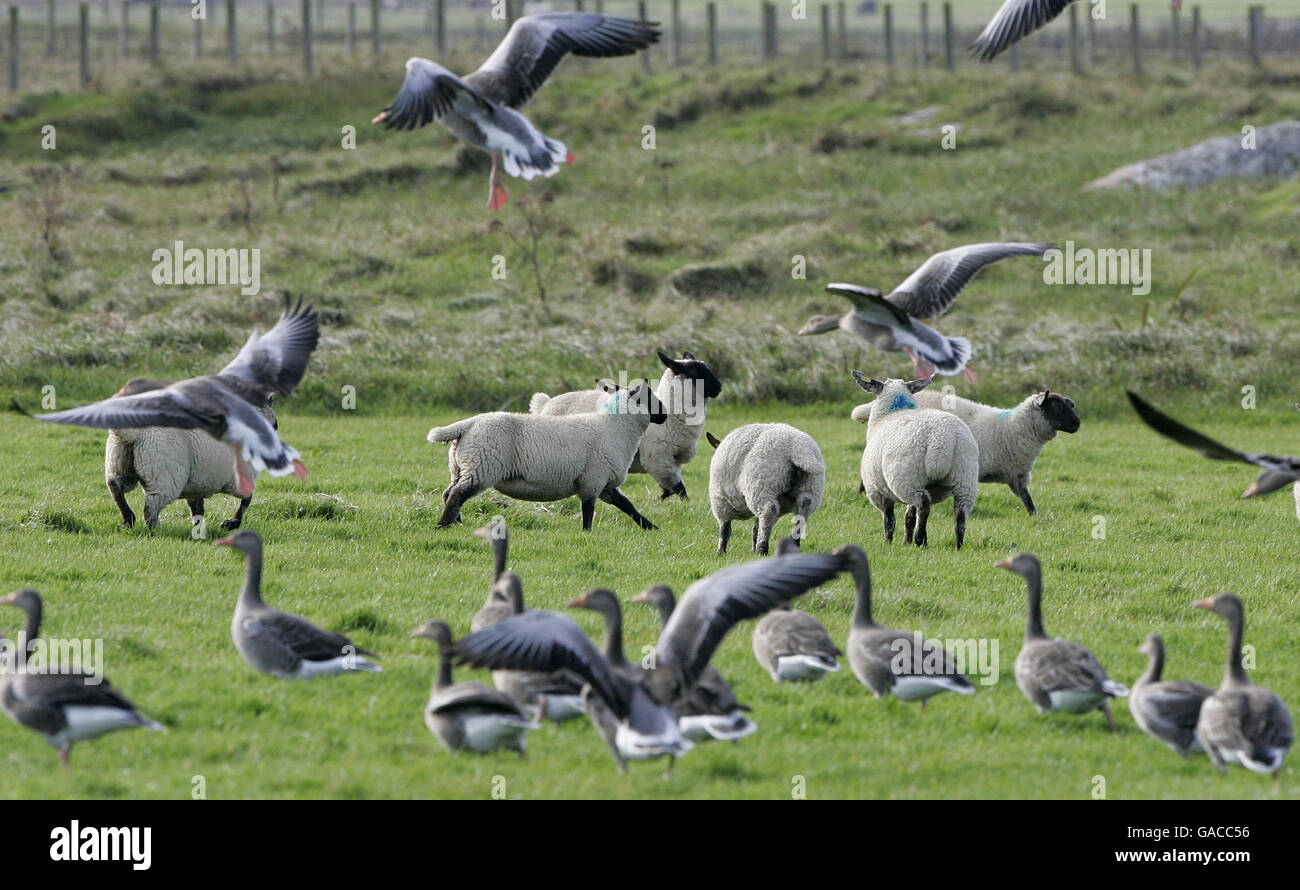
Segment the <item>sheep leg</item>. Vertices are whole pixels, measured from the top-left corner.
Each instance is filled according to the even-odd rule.
[[[133,528],[136,517],[125,498],[125,493],[121,481],[115,476],[105,481],[111,495],[123,518],[123,525],[127,528]]]
[[[616,488],[608,489],[600,495],[601,499],[619,509],[633,519],[642,529],[651,530],[657,530],[656,526],[638,512],[632,503],[620,489]]]
[[[248,498],[244,498],[240,500],[237,510],[234,516],[222,522],[220,528],[226,531],[234,531],[241,527],[246,511],[251,502],[251,494]]]
[[[859,490],[858,488],[859,493],[865,493],[866,489],[865,488],[865,484],[860,478],[859,483]]]
[[[595,499],[581,499],[581,506],[582,524],[584,531],[591,531],[594,517]]]
[[[972,509],[969,503],[962,501],[954,501],[955,517],[955,527],[956,546],[959,551],[963,547],[968,518]]]
[[[730,519],[719,523],[719,535],[716,555],[725,555],[731,534],[731,530],[732,523]]]
[[[905,543],[909,544],[913,543],[916,519],[916,507],[908,505],[905,514]]]
[[[155,492],[146,492],[144,511],[146,524],[152,531],[158,528],[161,512],[175,499],[166,495]]]
[[[917,508],[916,530],[914,542],[917,546],[928,546],[927,526],[931,505],[931,498],[928,492],[920,492],[920,504]]]
[[[883,517],[885,538],[887,543],[892,543],[894,537],[896,521],[895,514],[895,502],[891,500],[886,500],[879,507]]]
[[[1024,504],[1029,515],[1033,515],[1037,512],[1029,491],[1027,480],[1020,478],[1012,482],[1009,486],[1013,492],[1019,497]]]
[[[204,522],[204,500],[200,497],[194,498],[187,498],[186,502],[190,512],[191,528],[191,535],[196,525]]]
[[[443,511],[437,525],[440,529],[461,522],[461,506],[468,500],[480,492],[483,488],[470,481],[465,477],[460,477],[447,495]]]
[[[756,513],[754,551],[761,555],[768,555],[772,529],[779,515],[779,507],[776,503],[770,502],[761,507]]]

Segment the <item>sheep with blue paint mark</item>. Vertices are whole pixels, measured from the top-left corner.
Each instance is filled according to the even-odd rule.
[[[962,419],[971,430],[979,449],[980,473],[979,481],[1006,484],[1021,500],[1030,515],[1037,513],[1029,489],[1033,467],[1045,444],[1053,439],[1059,431],[1074,434],[1081,425],[1073,400],[1048,390],[1032,394],[1014,408],[1002,409],[960,397],[948,391],[938,392],[930,390],[918,393],[915,398],[920,407],[945,411]],[[854,420],[866,423],[872,406],[868,404],[856,407],[851,415]]]
[[[886,542],[892,542],[895,528],[895,504],[907,504],[905,519],[906,543],[928,544],[927,525],[932,505],[953,497],[957,549],[963,545],[966,525],[976,499],[979,481],[979,448],[969,427],[952,413],[921,407],[914,397],[930,383],[930,378],[907,382],[899,379],[876,380],[853,370],[853,377],[863,389],[877,396],[870,406],[864,453],[861,464],[861,481],[868,500],[882,513]]]

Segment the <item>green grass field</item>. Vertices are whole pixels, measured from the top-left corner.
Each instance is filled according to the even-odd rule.
[[[0,394],[36,410],[48,384],[63,407],[106,396],[135,374],[180,376],[219,368],[255,324],[270,324],[284,291],[324,307],[323,340],[301,389],[281,406],[281,430],[313,471],[306,481],[263,478],[246,523],[267,539],[267,600],[353,637],[384,656],[385,673],[295,685],[256,675],[234,652],[228,628],[244,566],[236,554],[189,540],[183,505],[171,507],[158,534],[123,530],[102,482],[102,434],[0,415],[0,589],[31,585],[46,595],[49,636],[104,638],[109,677],[171,732],[114,734],[77,748],[69,771],[36,735],[0,722],[7,797],[186,797],[200,775],[210,797],[485,797],[501,775],[511,797],[788,797],[798,775],[812,797],[1087,797],[1102,775],[1108,797],[1297,797],[1295,765],[1276,783],[1239,770],[1219,778],[1203,759],[1186,763],[1138,731],[1121,703],[1114,737],[1100,715],[1038,717],[1010,678],[1024,617],[1023,582],[991,563],[1024,548],[1044,559],[1047,629],[1090,646],[1115,677],[1131,683],[1145,663],[1135,649],[1148,631],[1165,635],[1169,676],[1217,683],[1227,642],[1224,622],[1189,603],[1225,589],[1244,596],[1257,681],[1300,703],[1291,630],[1300,614],[1295,509],[1288,491],[1259,502],[1239,500],[1251,470],[1209,463],[1141,428],[1122,401],[1126,385],[1232,445],[1295,453],[1298,343],[1293,269],[1300,252],[1300,188],[1295,181],[1228,181],[1193,193],[1082,192],[1083,184],[1131,161],[1300,114],[1300,69],[1215,67],[1199,79],[1156,67],[1145,80],[983,70],[954,83],[938,74],[893,79],[873,67],[638,74],[634,62],[568,66],[530,109],[536,123],[567,141],[580,163],[545,182],[510,181],[511,203],[495,217],[485,210],[486,166],[437,131],[385,135],[366,123],[397,89],[393,72],[352,71],[306,89],[280,76],[171,71],[99,96],[29,95],[10,103],[0,126]],[[575,502],[541,507],[491,495],[469,502],[465,527],[436,531],[446,452],[423,441],[428,427],[481,409],[522,409],[532,391],[562,392],[600,375],[655,374],[654,349],[692,349],[716,368],[726,387],[708,422],[718,436],[744,422],[784,419],[812,433],[829,461],[828,496],[811,524],[811,550],[859,542],[872,558],[880,620],[942,639],[997,639],[1002,678],[971,698],[939,697],[928,708],[872,700],[847,670],[809,687],[776,687],[756,665],[742,626],[715,658],[762,728],[740,745],[699,746],[665,783],[659,765],[635,765],[625,779],[585,722],[534,732],[528,760],[444,754],[420,717],[436,663],[432,646],[406,636],[421,621],[441,616],[463,634],[487,590],[491,555],[471,529],[499,512],[511,523],[511,560],[532,607],[555,608],[597,584],[629,598],[655,581],[677,588],[746,555],[744,526],[728,559],[714,557],[715,526],[707,510],[707,446],[686,473],[691,502],[659,502],[648,477],[634,477],[625,490],[661,530],[646,534],[602,504],[592,535],[581,534]],[[845,308],[820,290],[831,279],[889,287],[939,248],[1005,238],[1153,249],[1154,285],[1146,298],[1122,288],[1044,286],[1038,261],[1007,260],[970,285],[938,328],[973,339],[980,382],[958,392],[1007,406],[1048,385],[1078,401],[1084,428],[1046,448],[1032,487],[1041,515],[1029,518],[1004,486],[984,486],[963,552],[953,551],[949,505],[935,510],[928,551],[884,546],[879,517],[856,492],[863,431],[847,414],[863,398],[847,372],[902,375],[909,364],[841,336],[794,337],[809,314]],[[244,298],[230,287],[156,287],[152,251],[180,239],[193,246],[262,248],[262,295]],[[843,640],[851,608],[851,583],[842,579],[802,603]],[[653,615],[629,606],[631,651],[655,640]],[[933,104],[942,108],[931,124],[909,128],[894,117]],[[536,223],[545,304],[530,266],[529,214]],[[960,123],[957,150],[941,150],[936,126]],[[44,124],[58,130],[57,151],[39,149]],[[357,150],[339,147],[344,125],[358,127]],[[214,523],[234,508],[224,497],[208,505]],[[1,609],[0,628],[15,632],[21,614]],[[1256,387],[1258,409],[1239,407],[1245,385]],[[343,387],[356,387],[356,411],[341,410]],[[643,126],[656,126],[657,149],[642,149]],[[508,277],[492,278],[493,257],[504,256]],[[800,255],[808,278],[790,277]]]

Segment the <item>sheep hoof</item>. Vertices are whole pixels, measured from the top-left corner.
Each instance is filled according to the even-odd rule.
[[[238,519],[232,518],[220,523],[220,528],[225,531],[234,531],[240,528],[241,523]]]

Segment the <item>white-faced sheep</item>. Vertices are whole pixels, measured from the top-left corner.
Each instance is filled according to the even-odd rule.
[[[733,520],[755,518],[753,551],[767,555],[773,526],[780,515],[794,513],[804,525],[822,501],[826,471],[822,453],[811,436],[785,423],[747,424],[732,431],[720,442],[709,433],[708,441],[717,449],[709,469],[709,497],[712,512],[719,525],[718,555],[726,553]],[[804,529],[796,528],[797,537],[803,537]]]
[[[648,473],[662,488],[661,500],[676,494],[686,500],[687,495],[680,469],[695,456],[706,419],[706,401],[721,394],[721,383],[710,367],[687,351],[681,360],[674,360],[661,351],[657,355],[666,368],[658,384],[657,395],[664,404],[668,417],[665,424],[647,427],[628,474]],[[565,393],[551,397],[544,393],[534,393],[528,408],[534,415],[554,415],[584,413],[596,411],[608,396],[598,388]]]
[[[1072,400],[1049,390],[1028,397],[1013,409],[1000,409],[943,392],[925,391],[915,395],[919,407],[946,411],[962,419],[972,431],[979,449],[980,474],[979,481],[1006,484],[1023,502],[1029,514],[1036,514],[1036,509],[1029,491],[1032,469],[1043,447],[1060,431],[1073,434],[1080,428],[1080,420]],[[854,408],[852,418],[864,423],[869,418],[871,404]]]
[[[533,501],[555,501],[576,495],[580,499],[584,530],[590,530],[597,497],[620,509],[646,530],[656,527],[639,513],[619,488],[626,478],[629,465],[647,425],[664,423],[666,416],[661,403],[645,382],[629,388],[606,383],[606,391],[612,395],[597,412],[563,416],[538,416],[500,412],[481,414],[444,427],[430,429],[428,442],[453,442],[454,452],[450,458],[451,481],[443,494],[444,509],[438,524],[441,528],[460,521],[460,509],[466,500],[491,487],[511,497]]]
[[[227,494],[240,499],[235,516],[221,523],[221,529],[229,531],[239,528],[252,497],[239,498],[237,475],[230,448],[203,431],[163,427],[144,427],[109,431],[105,451],[105,481],[127,528],[133,527],[136,518],[124,495],[139,485],[145,490],[144,515],[149,529],[157,528],[161,512],[175,500],[184,498],[190,510],[192,524],[204,515],[204,500],[216,494]],[[135,378],[127,383],[118,394],[129,395],[166,387],[171,382]],[[274,427],[279,426],[269,400],[258,409]]]
[[[929,384],[930,379],[907,382],[898,379],[874,380],[854,370],[853,377],[863,389],[877,396],[871,404],[860,479],[868,499],[882,513],[886,541],[892,543],[895,525],[894,504],[907,503],[905,520],[906,542],[924,546],[928,543],[927,524],[931,506],[953,496],[957,549],[964,543],[966,523],[976,500],[979,475],[979,449],[969,427],[952,413],[919,407],[913,396]]]

